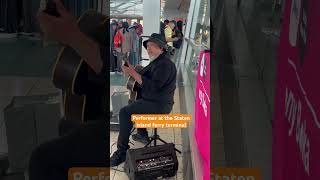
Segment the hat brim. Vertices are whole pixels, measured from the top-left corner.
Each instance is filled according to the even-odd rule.
[[[166,48],[166,44],[158,40],[151,37],[152,38],[148,38],[150,39],[144,41],[143,44],[144,48],[147,49],[147,43],[149,42],[153,42],[159,45],[159,47],[165,49]]]

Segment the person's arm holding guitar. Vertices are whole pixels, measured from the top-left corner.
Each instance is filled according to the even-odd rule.
[[[141,75],[137,72],[136,71],[132,65],[127,61],[126,65],[124,65],[123,64],[122,69],[125,74],[127,74],[132,77],[141,85],[142,83],[142,79]]]
[[[101,58],[100,48],[98,44],[89,38],[84,34],[80,30],[74,17],[68,13],[60,1],[61,0],[54,0],[55,4],[56,4],[56,8],[60,16],[59,17],[51,16],[44,12],[40,12],[38,16],[41,28],[43,31],[50,39],[55,40],[65,45],[67,45],[75,49],[88,65],[94,70],[97,75],[102,71],[103,67],[103,62]]]

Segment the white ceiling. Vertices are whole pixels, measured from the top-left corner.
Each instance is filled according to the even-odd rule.
[[[190,0],[160,0],[164,2],[164,10],[169,9],[174,10],[178,10],[182,12],[185,12],[189,10],[190,2]]]
[[[143,0],[110,0],[110,11],[111,15],[126,15],[143,16]],[[164,14],[172,11],[173,10],[180,11],[178,12],[184,13],[188,12],[190,3],[190,0],[160,0],[161,4],[161,12]]]
[[[113,15],[129,15],[142,16],[143,14],[143,7],[142,0],[110,0],[110,14]]]

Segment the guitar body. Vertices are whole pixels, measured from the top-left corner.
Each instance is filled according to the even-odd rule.
[[[87,98],[84,94],[83,96],[75,95],[69,91],[65,92],[64,103],[65,119],[67,120],[74,121],[82,123],[86,122],[84,120],[84,119],[86,103],[86,98]]]
[[[81,79],[86,78],[80,76],[85,76],[85,71],[86,73],[88,67],[86,63],[80,57],[75,50],[69,47],[63,47],[58,56],[55,67],[54,68],[53,74],[53,78],[52,80],[55,86],[60,89],[72,92],[72,94],[76,94],[77,85],[80,83]]]
[[[129,91],[130,91],[129,98],[129,102],[131,102],[136,101],[136,100],[141,98],[142,97],[141,94],[141,90],[138,86],[138,82],[132,77],[130,76],[127,81],[127,85],[126,86]],[[138,73],[142,74],[143,69],[144,70],[143,66],[139,65],[138,64],[135,68],[135,69]]]
[[[54,68],[53,67],[52,81],[55,86],[56,87],[63,90],[64,94],[64,112],[66,120],[78,121],[81,123],[85,122],[86,96],[83,91],[81,93],[80,87],[85,85],[83,83],[87,81],[88,75],[88,66],[78,53],[71,47],[65,46],[60,51],[57,58]],[[95,11],[89,10],[82,15],[78,20],[78,25],[81,31],[100,45],[106,44],[104,43],[108,35],[106,31],[108,20],[106,16]]]

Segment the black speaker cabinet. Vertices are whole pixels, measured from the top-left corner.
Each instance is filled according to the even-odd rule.
[[[173,143],[166,144],[155,146],[145,148],[133,149],[128,149],[127,153],[125,165],[125,171],[128,176],[131,180],[149,180],[156,179],[160,177],[165,178],[172,177],[176,175],[178,168],[178,162],[176,154]]]

